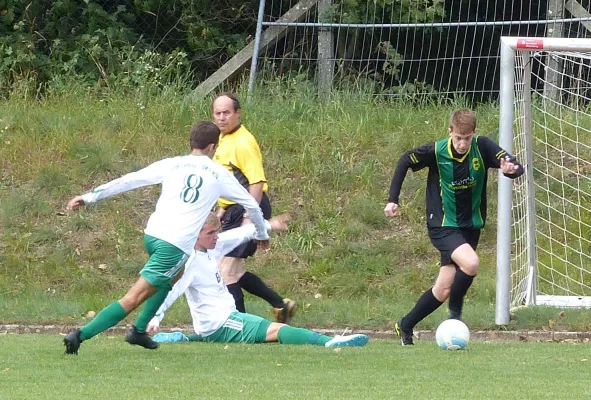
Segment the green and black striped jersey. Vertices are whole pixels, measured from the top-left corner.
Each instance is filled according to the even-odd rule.
[[[480,229],[485,225],[487,202],[486,196],[487,172],[488,168],[500,168],[500,158],[507,157],[517,165],[517,161],[498,145],[487,137],[481,136],[475,136],[468,151],[463,155],[458,154],[453,147],[451,137],[424,145],[413,150],[404,153],[399,160],[390,188],[389,202],[398,203],[401,187],[408,168],[416,171],[429,167],[426,191],[426,208],[427,224],[428,228],[443,227],[455,227],[473,229]],[[520,164],[519,171],[506,177],[515,178],[523,174],[523,168]]]

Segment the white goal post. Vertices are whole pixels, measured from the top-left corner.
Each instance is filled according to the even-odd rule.
[[[501,37],[500,110],[499,145],[518,158],[525,168],[525,174],[515,181],[505,178],[499,170],[498,195],[497,271],[496,286],[496,325],[509,324],[511,309],[522,306],[541,305],[568,307],[591,307],[591,39]]]

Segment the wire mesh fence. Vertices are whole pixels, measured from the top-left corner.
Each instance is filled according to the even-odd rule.
[[[263,22],[264,34],[279,26],[287,28],[286,33],[271,45],[260,49],[257,73],[258,79],[283,76],[314,81],[322,86],[328,78],[333,90],[346,89],[363,90],[378,94],[393,96],[437,95],[452,96],[459,93],[477,100],[494,98],[499,91],[499,41],[501,36],[521,36],[588,37],[591,26],[589,3],[567,2],[553,0],[524,2],[518,1],[461,2],[432,0],[422,1],[363,1],[335,0],[301,1],[261,0],[265,5]],[[298,20],[289,20],[283,16],[303,2],[308,11]]]
[[[156,52],[167,53],[180,49],[186,53],[191,63],[195,81],[199,82],[222,66],[233,56],[253,40],[257,21],[258,1],[220,0],[215,2],[204,0],[124,0],[102,2],[108,4],[119,3],[117,7],[124,7],[125,11],[133,14],[133,29],[139,41],[148,43]]]
[[[470,1],[464,0],[234,0],[97,0],[46,2],[26,0],[14,0],[0,6],[0,93],[8,93],[17,81],[34,77],[37,86],[54,81],[56,75],[78,78],[90,84],[105,80],[110,87],[122,82],[142,82],[149,87],[155,80],[151,76],[166,70],[170,77],[166,79],[157,78],[156,83],[174,80],[180,64],[190,70],[189,79],[197,86],[220,74],[206,89],[210,91],[251,71],[250,87],[271,80],[288,80],[322,90],[354,90],[390,96],[412,96],[416,95],[453,96],[458,93],[477,99],[487,99],[495,96],[498,89],[499,39],[502,35],[569,37],[587,38],[591,29],[590,0],[534,0],[527,2],[515,0]]]

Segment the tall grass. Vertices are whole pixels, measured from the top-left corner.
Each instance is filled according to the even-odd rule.
[[[357,324],[363,324],[369,302],[382,312],[402,305],[407,308],[432,283],[438,272],[438,255],[425,235],[424,194],[426,170],[409,175],[403,188],[401,216],[388,220],[382,213],[396,162],[402,151],[446,136],[449,112],[465,103],[413,103],[380,99],[361,94],[340,94],[320,102],[310,91],[278,85],[261,90],[243,110],[243,123],[253,132],[261,144],[275,214],[289,211],[294,217],[290,233],[274,239],[272,252],[249,259],[248,268],[257,271],[271,286],[284,295],[307,301],[318,294],[334,304],[345,300],[359,305],[350,307]],[[106,181],[160,159],[187,152],[189,127],[197,120],[209,119],[210,99],[188,101],[179,92],[165,91],[160,96],[141,99],[116,95],[62,94],[37,103],[13,100],[0,103],[0,200],[2,205],[0,223],[0,296],[15,296],[46,292],[48,288],[80,305],[72,315],[79,317],[96,304],[119,295],[130,285],[146,259],[142,245],[142,230],[157,198],[159,188],[147,188],[120,195],[67,215],[63,213],[67,199]],[[469,294],[468,303],[481,304],[487,317],[494,300],[495,232],[495,174],[491,174],[489,193],[489,220],[481,241],[482,272]],[[480,133],[495,133],[498,123],[498,111],[492,104],[477,107]],[[390,315],[379,320],[387,325]],[[0,312],[8,320],[14,319]]]

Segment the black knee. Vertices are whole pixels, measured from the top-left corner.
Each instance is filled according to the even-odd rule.
[[[228,284],[227,287],[228,291],[231,293],[234,299],[236,307],[238,311],[244,313],[245,311],[244,295],[242,291],[242,289],[239,283]]]

